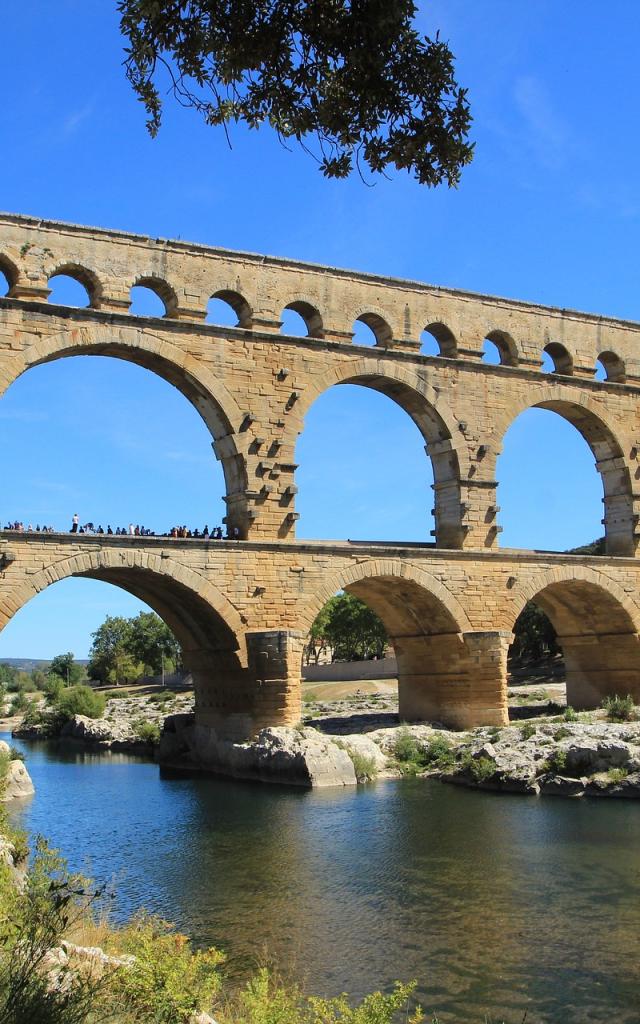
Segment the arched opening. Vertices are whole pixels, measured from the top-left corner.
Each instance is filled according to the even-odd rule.
[[[176,388],[196,409],[206,424],[213,438],[213,449],[223,468],[227,497],[227,527],[239,538],[245,538],[250,524],[244,495],[247,489],[246,459],[238,452],[235,442],[235,432],[242,429],[242,416],[232,396],[221,381],[203,368],[192,366],[185,368],[185,353],[152,334],[145,332],[120,330],[115,339],[108,327],[97,327],[89,334],[64,331],[42,342],[33,356],[33,362],[25,364],[24,357],[17,355],[5,366],[7,381],[15,381],[33,366],[54,362],[72,356],[111,356],[151,371]],[[146,451],[154,450],[146,425],[141,434],[145,439]],[[79,423],[74,421],[74,432],[80,429]],[[34,417],[34,409],[23,415]],[[114,428],[118,421],[118,414],[114,413]]]
[[[49,277],[48,284],[50,291],[48,299],[49,303],[83,308],[88,307],[96,308],[99,304],[101,292],[100,284],[95,274],[84,267],[77,264],[65,264],[60,267]]]
[[[600,354],[597,360],[595,373],[594,375],[596,380],[601,380],[613,383],[624,383],[626,379],[624,362],[621,358],[611,351],[607,351]]]
[[[366,312],[358,316],[353,325],[353,344],[361,346],[388,346],[392,340],[392,332],[388,323],[378,314],[370,312]]]
[[[421,335],[421,353],[425,355],[453,358],[457,357],[457,345],[455,337],[449,328],[444,324],[435,322],[426,326]]]
[[[483,362],[493,365],[515,366],[518,364],[517,351],[513,340],[507,333],[497,330],[488,333],[483,343]]]
[[[215,293],[208,302],[207,309],[206,323],[222,326],[251,328],[251,310],[245,299],[237,292],[223,289]]]
[[[3,523],[19,521],[28,526],[69,531],[73,513],[79,514],[80,526],[93,522],[95,529],[129,530],[130,524],[161,535],[180,525],[199,532],[221,524],[226,512],[223,496],[227,491],[224,470],[236,472],[212,459],[210,423],[204,422],[202,412],[158,374],[122,359],[79,355],[34,366],[15,381],[0,401],[0,427],[6,476],[3,491]]]
[[[585,407],[562,401],[545,401],[521,413],[506,432],[497,467],[498,499],[503,527],[502,546],[564,551],[592,542],[602,535],[604,519],[607,554],[629,554],[633,552],[633,500],[630,476],[622,460],[622,453],[616,438],[602,421]]]
[[[543,351],[541,367],[543,372],[564,375],[573,375],[573,360],[567,349],[559,343],[551,342],[544,347]]]
[[[289,303],[283,310],[281,315],[282,325],[281,332],[286,335],[302,337],[323,338],[323,328],[322,319],[318,310],[308,302],[300,300]]]
[[[598,708],[607,695],[630,695],[640,702],[640,641],[635,620],[636,613],[630,611],[628,602],[609,581],[599,582],[596,572],[582,571],[576,566],[576,578],[547,582],[528,599],[548,617],[555,633],[565,664],[567,704],[576,709]]]
[[[0,297],[8,296],[17,282],[18,276],[17,270],[10,260],[0,254]]]
[[[84,553],[61,561],[52,553],[49,566],[47,542],[42,542],[42,550],[37,553],[44,567],[11,589],[11,577],[5,577],[0,595],[0,650],[6,658],[17,643],[23,644],[34,626],[40,626],[47,658],[61,649],[88,652],[92,629],[101,623],[107,614],[136,614],[139,610],[152,609],[165,622],[180,646],[184,670],[191,674],[199,721],[233,733],[240,719],[249,717],[252,709],[247,702],[246,671],[237,630],[237,613],[205,578],[170,559],[138,549],[131,551],[127,564],[123,565],[117,550],[87,548]],[[105,582],[120,590],[105,593]],[[45,624],[53,614],[54,631]],[[83,586],[78,584],[77,577],[92,581]],[[20,562],[14,562],[14,575]]]
[[[330,388],[318,397],[306,415],[296,451],[300,535],[310,537],[388,540],[427,540],[434,533],[439,547],[461,547],[462,536],[458,461],[448,426],[425,397],[402,382],[380,376],[362,374]],[[430,458],[425,462],[425,446]]]
[[[49,278],[48,284],[50,291],[48,302],[52,304],[81,308],[90,307],[91,299],[86,287],[75,278],[67,274],[57,274]]]
[[[401,721],[422,721],[443,723],[455,728],[487,720],[487,709],[479,707],[482,700],[492,702],[486,692],[481,696],[472,692],[474,662],[463,632],[469,627],[466,616],[445,588],[427,575],[400,563],[389,564],[369,563],[345,572],[341,588],[346,594],[357,598],[374,613],[382,623],[396,660],[398,688],[398,712]],[[326,602],[333,599],[327,591],[335,581],[329,581],[321,597],[314,600],[314,624],[326,614]],[[381,637],[378,653],[387,653]],[[343,610],[347,618],[349,609]]]
[[[288,336],[299,337],[306,337],[308,334],[308,328],[305,320],[300,313],[287,306],[281,313],[281,333]]]
[[[130,290],[131,300],[129,311],[132,315],[158,318],[174,316],[178,305],[177,298],[174,292],[166,282],[158,278],[144,277],[137,280]]]

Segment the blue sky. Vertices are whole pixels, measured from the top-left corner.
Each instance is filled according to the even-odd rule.
[[[0,127],[5,157],[0,163],[0,209],[327,263],[638,319],[639,139],[637,131],[639,8],[625,0],[596,3],[441,0],[421,5],[420,23],[426,32],[440,28],[456,55],[459,80],[468,86],[474,117],[475,159],[457,190],[426,190],[402,174],[368,187],[360,181],[326,182],[305,154],[285,151],[271,134],[232,128],[230,151],[222,132],[201,127],[196,115],[168,104],[159,139],[147,138],[143,113],[124,77],[115,3],[110,0],[32,0],[3,10]],[[67,527],[73,512],[102,525],[140,521],[162,531],[176,521],[211,525],[222,517],[223,481],[204,426],[186,400],[159,378],[118,361],[84,357],[37,367],[15,383],[0,403],[3,481],[0,516]],[[360,388],[340,387],[328,392],[313,406],[298,446],[300,537],[429,539],[432,477],[416,428],[390,400]],[[602,492],[590,452],[575,430],[555,415],[537,410],[523,415],[510,429],[499,465],[502,545],[563,549],[599,536]],[[0,656],[50,657],[67,648],[86,657],[92,632],[106,614],[134,614],[140,604],[121,591],[92,581],[72,580],[54,586],[29,603],[0,634]]]

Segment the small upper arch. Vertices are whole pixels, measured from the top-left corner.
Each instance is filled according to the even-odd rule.
[[[440,322],[434,322],[429,324],[424,328],[421,338],[423,354],[436,355],[449,358],[456,358],[458,354],[457,347],[457,341],[452,331],[444,324]],[[430,339],[434,340],[437,347],[437,352],[429,351],[427,347],[430,345]],[[425,340],[425,335],[429,336]]]
[[[308,301],[303,299],[299,299],[291,302],[286,305],[283,310],[283,333],[293,333],[292,325],[287,324],[285,314],[287,310],[291,311],[299,316],[303,322],[307,337],[314,338],[322,338],[324,335],[322,318],[318,309]]]
[[[386,347],[392,343],[393,337],[393,332],[389,324],[386,320],[380,313],[370,310],[365,310],[357,315],[354,326],[354,343],[360,345],[367,345],[366,341],[362,338],[357,338],[357,324],[362,323],[369,329],[373,337],[375,346]]]
[[[176,315],[178,304],[177,295],[171,286],[163,279],[153,276],[139,276],[134,282],[131,289],[131,302],[130,311],[139,315],[172,317]],[[144,289],[157,297],[164,308],[164,312],[148,312],[138,313],[136,309],[138,299],[142,298],[142,294],[134,289]]]
[[[55,303],[66,305],[88,306],[92,308],[98,308],[102,294],[102,288],[100,280],[93,271],[79,264],[73,263],[64,263],[55,267],[48,277],[48,285],[51,290],[49,301]],[[75,282],[80,288],[73,288],[71,294],[64,286],[66,278],[66,283]],[[81,288],[85,294],[86,302],[74,301],[82,298]],[[62,287],[61,294],[57,294],[57,285]]]
[[[240,292],[230,289],[220,289],[210,296],[207,312],[206,322],[226,326],[233,326],[248,329],[252,328],[252,310],[248,302]],[[230,318],[223,316],[224,312],[223,302],[231,314]],[[237,319],[237,323],[231,323],[234,314]]]
[[[557,342],[550,342],[544,347],[543,351],[542,368],[543,372],[554,373],[564,375],[572,375],[574,367],[572,357],[564,345]]]
[[[483,359],[487,362],[507,366],[518,366],[518,354],[516,345],[511,335],[502,330],[490,330],[485,337]]]
[[[605,380],[609,382],[620,383],[624,383],[626,379],[626,371],[624,362],[618,355],[611,351],[605,351],[598,356],[595,374],[596,379]]]
[[[0,296],[9,296],[17,283],[19,278],[19,273],[17,268],[13,262],[4,254],[0,254]]]

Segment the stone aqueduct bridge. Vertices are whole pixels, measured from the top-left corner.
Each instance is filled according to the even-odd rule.
[[[401,714],[405,719],[436,718],[459,726],[506,721],[506,657],[514,621],[528,599],[535,599],[555,624],[566,656],[569,700],[575,706],[595,706],[606,692],[631,692],[640,699],[640,527],[640,324],[290,261],[11,215],[0,215],[0,267],[10,287],[0,302],[0,395],[30,366],[77,354],[111,355],[142,365],[176,386],[198,410],[212,433],[213,448],[224,469],[228,524],[238,529],[239,540],[221,542],[53,535],[0,534],[0,628],[37,592],[67,576],[88,576],[119,585],[154,607],[176,633],[196,682],[198,721],[231,736],[248,736],[263,724],[292,723],[300,717],[300,667],[302,644],[313,619],[329,596],[344,587],[370,604],[384,620],[398,654]],[[350,382],[378,390],[397,402],[418,425],[434,470],[435,539],[433,544],[296,542],[295,442],[310,406],[327,388]],[[551,409],[573,423],[589,444],[602,478],[607,555],[600,558],[500,550],[496,463],[505,432],[519,413],[533,406]],[[49,304],[49,279],[62,272],[76,278],[87,290],[89,307],[78,309]],[[133,285],[148,286],[164,301],[165,317],[135,317],[128,312]],[[223,298],[238,314],[234,329],[204,322],[210,297]],[[285,307],[299,311],[308,328],[307,338],[282,335],[280,318]],[[355,346],[351,337],[355,320],[367,322],[375,334],[376,347]],[[435,336],[441,355],[428,357],[419,352],[423,329]],[[497,344],[501,365],[481,362],[486,337]],[[553,375],[539,370],[543,348],[555,362]],[[593,379],[598,357],[607,370],[607,381]]]

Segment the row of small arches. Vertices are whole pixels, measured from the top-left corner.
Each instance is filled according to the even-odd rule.
[[[48,280],[50,303],[75,307],[93,307],[99,305],[100,285],[94,273],[76,265],[60,267]],[[177,296],[166,282],[158,278],[142,277],[131,287],[129,312],[139,316],[173,317],[179,308]],[[236,291],[220,290],[211,297],[208,304],[205,322],[216,325],[248,329],[252,328],[252,310],[246,299]],[[324,337],[321,313],[307,301],[297,300],[288,304],[281,312],[281,332],[288,336],[318,338]],[[354,344],[365,346],[386,346],[393,341],[393,333],[388,323],[378,313],[364,312],[353,322],[352,335]],[[457,341],[452,331],[443,323],[432,323],[425,327],[420,337],[420,354],[454,359],[459,357]],[[508,333],[496,330],[488,333],[483,343],[483,361],[491,365],[518,366],[519,360],[516,344]],[[572,376],[574,370],[573,359],[566,347],[557,342],[549,342],[542,351],[541,368],[543,372]],[[625,382],[625,364],[615,352],[605,351],[599,355],[594,370],[595,379],[618,383]],[[9,294],[17,277],[17,272],[5,257],[0,257],[0,296]]]

